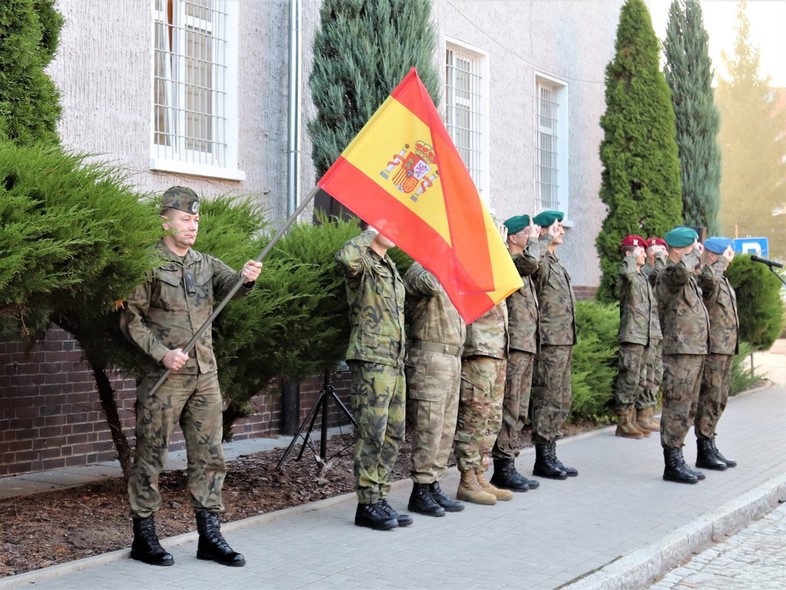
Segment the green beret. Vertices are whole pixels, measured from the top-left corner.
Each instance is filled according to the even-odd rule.
[[[507,229],[509,234],[515,234],[521,231],[525,228],[530,225],[530,217],[527,215],[517,215],[519,216],[514,216],[504,221],[504,224]]]
[[[173,186],[165,191],[162,198],[161,208],[163,212],[165,209],[176,209],[194,215],[199,212],[199,199],[196,193],[190,188],[178,186]]]
[[[681,226],[673,229],[665,234],[664,238],[668,246],[680,248],[692,245],[698,238],[697,232],[691,228]]]
[[[555,221],[562,221],[564,217],[564,213],[560,211],[547,210],[540,213],[533,218],[533,222],[537,225],[541,227],[548,227],[552,225]]]

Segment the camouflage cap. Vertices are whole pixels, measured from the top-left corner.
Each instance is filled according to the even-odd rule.
[[[173,186],[166,190],[163,195],[161,206],[162,211],[169,208],[179,210],[194,215],[199,212],[199,198],[195,192],[190,188],[178,186]]]
[[[560,211],[548,210],[540,213],[533,218],[533,222],[537,225],[541,227],[548,227],[552,225],[555,221],[562,221],[564,217],[564,213]]]
[[[680,248],[690,246],[698,239],[698,235],[696,231],[689,227],[679,226],[666,233],[664,238],[668,246]]]
[[[515,234],[521,231],[525,228],[530,225],[530,217],[527,215],[517,215],[519,216],[514,216],[504,221],[504,224],[507,229],[509,234]]]

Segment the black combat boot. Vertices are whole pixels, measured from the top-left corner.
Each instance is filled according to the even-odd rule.
[[[490,482],[493,486],[502,489],[506,489],[517,492],[525,492],[529,490],[528,480],[518,473],[512,459],[504,458],[493,458],[494,470]]]
[[[724,471],[728,468],[727,464],[716,455],[712,447],[712,440],[708,438],[697,438],[697,450],[696,467],[720,471]]]
[[[716,442],[716,437],[714,436],[710,440],[711,444],[714,454],[719,460],[723,462],[729,467],[735,467],[737,464],[737,462],[733,460],[725,458],[721,452],[717,449]]]
[[[663,450],[665,465],[663,480],[683,483],[694,484],[698,483],[698,479],[687,467],[684,462],[681,452],[681,448],[666,447]]]
[[[563,480],[567,478],[567,473],[555,465],[552,460],[549,450],[549,443],[535,443],[536,455],[536,459],[533,470],[533,474],[537,476],[553,479],[558,479]]]
[[[549,451],[553,464],[559,469],[565,472],[568,477],[574,477],[578,476],[578,471],[574,468],[565,466],[558,458],[556,454],[556,440],[554,440],[549,443]]]
[[[448,496],[443,492],[438,481],[436,481],[429,485],[429,489],[432,497],[446,512],[458,512],[463,511],[465,507],[463,503]]]
[[[684,465],[686,470],[693,475],[700,481],[707,479],[704,473],[698,470],[691,468],[685,461],[682,447],[680,447],[679,452],[680,458]]]
[[[378,501],[377,505],[380,510],[389,517],[395,519],[399,527],[407,527],[413,523],[412,517],[408,514],[401,514],[396,511],[388,504],[387,500],[383,498]]]
[[[378,502],[373,504],[358,504],[354,522],[356,526],[368,527],[377,530],[390,530],[398,527],[398,521],[383,511]]]
[[[133,518],[133,526],[134,538],[131,549],[131,558],[151,565],[166,566],[170,566],[174,564],[173,556],[164,550],[160,544],[155,531],[154,519],[153,515],[146,518]]]
[[[414,483],[412,492],[409,499],[408,510],[420,514],[429,516],[440,517],[445,516],[445,510],[433,497],[430,490],[430,484],[424,484]]]
[[[245,560],[242,554],[236,552],[227,544],[220,531],[220,524],[218,514],[204,510],[196,513],[197,528],[199,535],[197,553],[198,559],[215,561],[223,565],[238,567],[245,565]]]

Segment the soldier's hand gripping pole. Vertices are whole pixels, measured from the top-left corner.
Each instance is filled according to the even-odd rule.
[[[198,339],[211,324],[246,281],[242,276],[216,307],[210,316],[183,347],[181,352],[188,354],[194,347]],[[290,227],[319,191],[319,187],[315,187],[306,197],[291,216],[288,218],[255,260],[258,262],[262,262],[275,245],[283,236]],[[158,389],[166,380],[172,370],[167,369],[151,389],[148,395],[153,396]]]

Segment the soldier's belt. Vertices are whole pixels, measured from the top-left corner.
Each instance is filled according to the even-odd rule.
[[[455,356],[460,356],[463,351],[463,346],[436,343],[421,341],[413,341],[409,344],[412,348]]]

